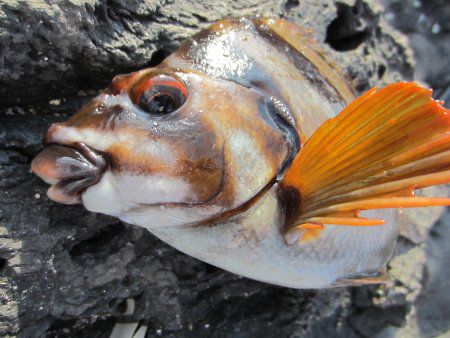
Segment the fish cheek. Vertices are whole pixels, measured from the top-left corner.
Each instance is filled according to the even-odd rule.
[[[177,161],[177,167],[175,171],[175,176],[180,177],[190,185],[193,190],[195,197],[195,203],[205,203],[211,201],[221,193],[223,189],[225,176],[224,171],[225,164],[224,159],[223,141],[219,138],[207,124],[197,121],[198,131],[190,138],[184,142],[185,148],[183,152],[184,156]]]
[[[218,195],[222,191],[224,174],[223,173],[223,159],[213,158],[204,158],[196,161],[186,160],[181,160],[180,167],[184,169],[178,174],[185,179],[184,180],[190,184],[196,197],[196,202],[204,203],[208,202]]]
[[[179,180],[186,183],[192,191],[192,195],[182,203],[199,204],[211,201],[222,192],[224,183],[224,158],[223,141],[206,119],[199,115],[190,115],[181,113],[183,117],[188,117],[187,127],[174,130],[172,121],[158,120],[158,128],[145,131],[126,127],[118,128],[116,132],[127,136],[122,142],[113,144],[104,155],[108,156],[111,171],[115,174],[125,174],[142,176],[161,176],[174,180]],[[147,151],[146,144],[151,147]],[[134,145],[134,141],[140,143]]]

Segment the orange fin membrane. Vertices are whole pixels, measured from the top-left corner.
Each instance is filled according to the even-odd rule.
[[[285,189],[296,189],[300,194],[298,212],[286,227],[287,242],[293,244],[296,232],[299,240],[308,240],[316,238],[325,224],[344,226],[377,226],[383,224],[385,220],[361,218],[358,213],[363,210],[390,208],[440,206],[450,205],[450,198],[430,198],[414,196],[414,190],[429,186],[450,183],[450,111],[431,98],[431,91],[423,88],[415,83],[395,83],[387,86],[380,90],[373,88],[345,108],[340,114],[324,123],[305,144],[286,173],[281,185],[281,192]],[[312,228],[312,224],[318,227]]]

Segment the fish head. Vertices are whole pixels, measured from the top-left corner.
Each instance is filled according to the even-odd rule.
[[[292,136],[287,132],[286,123],[278,116],[271,100],[265,94],[232,82],[218,79],[199,73],[177,69],[150,68],[141,71],[115,77],[110,86],[65,122],[52,124],[45,137],[46,148],[32,161],[32,171],[52,185],[48,191],[48,196],[55,201],[68,204],[83,203],[88,210],[115,216],[127,222],[148,227],[181,225],[194,223],[219,216],[248,202],[277,177],[295,147]]]

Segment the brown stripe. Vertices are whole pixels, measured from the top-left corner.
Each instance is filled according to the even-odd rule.
[[[341,102],[345,106],[345,100],[339,92],[310,60],[306,59],[305,56],[298,52],[298,50],[275,31],[264,25],[266,29],[261,28],[261,24],[258,25],[258,21],[253,21],[254,25],[254,28],[259,36],[263,37],[268,43],[281,53],[287,55],[301,75],[328,100],[332,102]]]

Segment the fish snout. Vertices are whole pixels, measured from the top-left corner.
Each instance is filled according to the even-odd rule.
[[[59,123],[53,123],[49,128],[47,131],[47,132],[44,137],[44,144],[49,144],[58,143],[56,139],[56,135],[62,131],[64,127],[63,124]]]
[[[97,183],[108,166],[108,162],[104,156],[83,143],[76,143],[70,146],[52,144],[46,147],[31,163],[31,170],[42,179],[46,182],[52,185],[47,192],[49,198],[57,202],[65,204],[74,204],[81,203],[81,194],[89,187]]]

